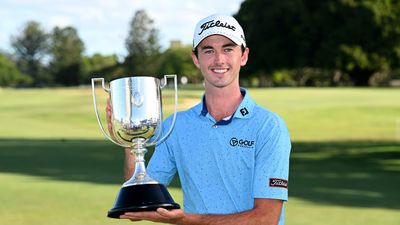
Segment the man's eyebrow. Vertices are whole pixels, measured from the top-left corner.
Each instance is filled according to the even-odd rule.
[[[229,44],[225,44],[222,46],[223,48],[228,47],[234,47],[237,45],[233,43],[227,43]]]
[[[227,43],[229,44],[225,44],[221,47],[224,48],[229,47],[233,47],[238,46],[234,43]],[[203,50],[214,49],[212,46],[207,45],[200,48]]]
[[[213,49],[213,47],[208,45],[201,47],[201,50],[204,50]]]

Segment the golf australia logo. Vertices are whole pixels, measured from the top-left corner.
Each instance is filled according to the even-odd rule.
[[[254,146],[255,141],[251,140],[242,139],[238,139],[235,137],[234,137],[230,139],[230,142],[229,142],[232,147],[238,147],[249,148],[253,148]]]

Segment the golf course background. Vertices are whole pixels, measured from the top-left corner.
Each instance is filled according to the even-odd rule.
[[[293,143],[291,159],[289,190],[289,200],[285,205],[285,216],[287,225],[374,224],[400,224],[400,89],[390,88],[265,88],[249,90],[250,95],[261,105],[281,115],[287,123]],[[122,183],[123,151],[103,137],[96,121],[90,88],[31,89],[0,89],[0,225],[51,225],[133,224],[129,221],[106,218],[106,212],[111,208]],[[197,103],[202,95],[202,90],[179,89],[179,109],[183,110]],[[176,178],[169,188],[176,202],[183,203],[178,181]],[[167,115],[173,110],[172,90],[164,92],[164,108]],[[99,110],[103,113],[106,96],[99,88],[98,93]],[[156,224],[142,221],[134,224]]]

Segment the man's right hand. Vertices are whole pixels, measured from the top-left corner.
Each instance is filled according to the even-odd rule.
[[[106,112],[106,117],[108,130],[111,136],[113,136],[112,124],[111,122],[112,110],[110,100],[110,98],[107,99]]]

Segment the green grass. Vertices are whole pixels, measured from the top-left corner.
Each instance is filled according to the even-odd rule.
[[[400,188],[400,150],[398,142],[382,141],[348,141],[344,142],[294,142],[293,151],[291,156],[290,193],[290,199],[287,205],[287,224],[394,224],[399,224],[400,220],[399,212],[400,206],[400,197],[397,192]]]
[[[310,89],[270,88],[272,89],[249,89],[251,96],[262,105],[283,116],[288,126],[293,140],[290,176],[289,201],[285,204],[286,224],[292,225],[309,224],[399,224],[400,191],[400,89],[364,89],[350,88],[326,89],[322,88]],[[85,88],[58,89],[0,89],[0,201],[0,224],[20,225],[33,224],[49,225],[54,224],[88,225],[93,224],[131,224],[131,222],[106,218],[106,212],[111,208],[122,181],[123,151],[103,137],[96,122],[90,90]],[[196,103],[202,95],[202,91],[180,90],[180,110],[184,109]],[[179,182],[175,181],[169,189],[177,202],[182,203],[182,199]],[[166,91],[165,108],[169,115],[172,111],[172,91]],[[99,91],[99,111],[104,112],[105,95]],[[148,222],[140,222],[136,224],[155,224]]]
[[[296,89],[272,88],[270,89],[250,89],[251,96],[260,104],[276,112],[284,118],[295,141],[323,141],[346,140],[400,140],[400,89],[393,89],[339,88],[335,89],[323,88],[302,88]],[[2,100],[0,104],[0,116],[3,129],[0,130],[0,137],[11,138],[73,138],[86,139],[101,138],[95,119],[90,89],[80,88],[82,89],[32,89],[24,90],[0,89],[0,96]],[[202,91],[180,90],[180,111],[196,103],[202,95]],[[167,89],[165,103],[166,114],[172,113],[172,105],[173,101],[171,91]],[[98,107],[100,112],[104,113],[105,94],[98,90]]]
[[[328,89],[330,88],[303,88],[301,89],[261,89],[251,90],[251,95],[261,104],[275,111],[285,119],[294,140],[309,141],[356,140],[400,140],[400,89],[346,88]]]
[[[106,224],[122,224],[127,222],[107,218],[106,213],[112,206],[122,183],[123,151],[105,141],[81,140],[41,140],[11,139],[0,141],[0,203],[0,212],[1,224],[25,225],[30,224],[53,225]],[[170,187],[170,192],[177,201],[182,201],[179,187]],[[151,222],[141,224],[153,224]]]

